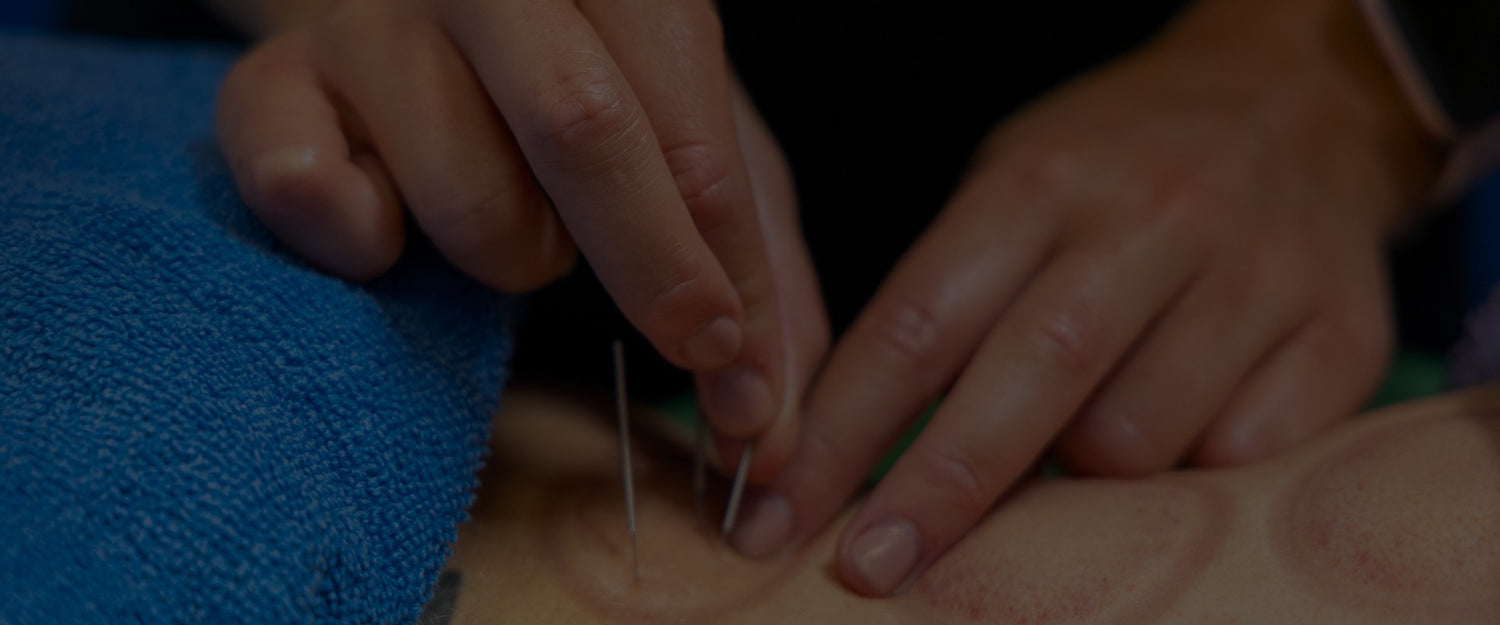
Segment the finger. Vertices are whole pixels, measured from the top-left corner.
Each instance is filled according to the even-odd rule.
[[[986,339],[928,426],[879,484],[843,532],[838,551],[838,564],[844,581],[862,595],[883,596],[899,591],[958,540],[1025,471],[1159,312],[1186,285],[1192,270],[1179,251],[1144,232],[1118,241],[1091,245],[1084,240],[1079,252],[1058,259],[1027,290]]]
[[[348,279],[365,280],[385,272],[399,258],[404,240],[400,205],[387,174],[376,160],[351,148],[340,112],[308,61],[305,33],[276,40],[249,54],[227,76],[219,94],[216,125],[219,140],[245,202],[279,239],[318,268]]]
[[[369,129],[371,140],[394,177],[417,223],[450,262],[483,283],[509,292],[533,291],[563,274],[572,264],[575,251],[560,221],[547,202],[485,92],[446,35],[431,22],[395,4],[348,4],[327,22],[324,49],[331,58],[331,78]]]
[[[711,423],[722,436],[745,438],[761,432],[780,411],[786,353],[775,282],[735,126],[731,81],[724,53],[721,30],[713,4],[703,0],[583,0],[578,7],[589,18],[643,106],[679,194],[697,229],[733,284],[744,310],[743,347],[732,366],[700,376],[700,400]]]
[[[1373,390],[1389,359],[1390,333],[1375,301],[1342,314],[1318,317],[1299,329],[1257,369],[1205,432],[1192,453],[1191,462],[1203,466],[1234,466],[1267,457],[1291,447],[1340,419],[1352,415]]]
[[[766,431],[754,439],[755,447],[754,452],[747,476],[747,481],[752,484],[765,483],[776,477],[776,471],[787,462],[796,447],[800,424],[799,420],[788,418],[775,420]],[[729,458],[737,462],[747,441],[743,439],[722,438],[716,441],[716,451],[719,458]],[[726,475],[732,475],[738,467],[734,464],[721,468]]]
[[[913,247],[834,349],[808,397],[799,442],[787,466],[750,511],[734,542],[743,554],[760,558],[778,553],[789,544],[801,544],[830,521],[907,424],[953,377],[1016,289],[1043,258],[1056,229],[1048,220],[995,204],[993,198],[1008,196],[1005,185],[990,178],[975,178]],[[974,227],[994,219],[993,227]]]
[[[700,236],[687,212],[640,103],[592,28],[572,4],[543,0],[517,0],[513,2],[445,3],[442,20],[474,67],[574,239],[625,316],[674,364],[698,371],[728,364],[740,351],[743,315],[734,287]]]
[[[1243,258],[1235,258],[1232,265],[1208,270],[1154,327],[1058,438],[1057,451],[1072,469],[1089,475],[1140,476],[1168,469],[1182,457],[1207,424],[1219,413],[1232,392],[1263,358],[1301,321],[1298,316],[1308,298],[1300,280],[1287,280],[1280,264],[1260,263],[1258,273],[1248,272]]]
[[[773,138],[744,93],[736,84],[734,94],[736,129],[745,159],[754,199],[767,233],[767,247],[778,289],[782,330],[789,339],[783,342],[787,348],[783,404],[772,424],[758,436],[748,475],[751,484],[764,484],[776,476],[790,459],[796,447],[801,397],[828,345],[829,331],[815,275],[797,221],[795,196],[790,173]],[[744,440],[729,438],[718,441],[719,457],[739,459]]]
[[[761,436],[749,475],[751,483],[764,484],[782,470],[795,448],[797,424],[800,419],[803,396],[829,346],[830,331],[815,272],[800,230],[795,193],[790,171],[772,135],[742,89],[736,84],[734,89],[736,126],[758,212],[762,216],[768,254],[777,290],[779,314],[787,351],[782,401],[786,407],[778,416],[769,433]]]

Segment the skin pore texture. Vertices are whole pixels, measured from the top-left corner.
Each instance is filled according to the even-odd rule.
[[[767,561],[750,561],[719,547],[708,520],[722,510],[722,483],[701,520],[694,517],[688,462],[671,436],[637,435],[635,458],[641,578],[634,581],[618,471],[618,450],[607,401],[582,400],[562,394],[511,388],[495,424],[495,449],[469,521],[462,525],[446,579],[458,585],[423,622],[634,623],[1087,623],[1115,624],[1231,622],[1324,623],[1500,623],[1500,385],[1395,407],[1352,420],[1289,454],[1240,469],[1181,472],[1143,480],[1030,480],[1001,502],[973,532],[902,595],[881,601],[859,597],[841,587],[832,564],[837,525],[794,553]]]

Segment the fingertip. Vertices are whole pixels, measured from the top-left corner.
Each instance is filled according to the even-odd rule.
[[[723,369],[702,373],[695,376],[698,380],[700,403],[709,422],[720,435],[736,439],[747,439],[760,435],[770,424],[775,415],[777,403],[765,371],[758,367],[746,365],[734,365]]]
[[[795,451],[799,429],[797,420],[789,415],[773,422],[767,430],[756,439],[756,447],[747,478],[750,483],[756,485],[766,485],[775,480],[790,461]]]
[[[729,538],[730,544],[743,556],[754,559],[767,559],[782,553],[789,545],[788,539],[795,524],[795,519],[791,506],[785,498],[773,492],[766,492],[755,497],[747,507],[744,519]]]
[[[639,252],[630,263],[610,262],[611,257],[626,252],[618,241],[606,249],[591,249],[586,244],[587,238],[578,238],[580,249],[621,311],[664,358],[677,367],[697,373],[723,368],[738,359],[744,346],[744,313],[737,295],[715,259],[701,243],[688,240],[674,242],[685,247],[668,255],[664,263],[645,263],[642,259],[661,251],[631,243]],[[577,237],[578,233],[569,224],[569,230]]]
[[[1194,465],[1209,468],[1222,468],[1243,465],[1270,457],[1290,448],[1309,434],[1302,428],[1294,428],[1280,419],[1238,418],[1208,431],[1192,452],[1190,459]]]
[[[919,565],[923,558],[920,536],[914,524],[906,519],[895,518],[879,522],[854,532],[852,527],[846,529],[839,549],[838,568],[842,579],[849,588],[858,594],[869,597],[888,597],[902,592],[921,572]]]
[[[400,256],[403,235],[398,207],[392,205],[394,192],[380,174],[371,175],[369,170],[377,165],[334,160],[325,153],[307,147],[288,147],[269,152],[256,158],[250,168],[246,199],[265,224],[284,242],[321,269],[350,280],[369,280],[387,271]]]
[[[789,498],[776,490],[773,481],[780,477],[795,452],[799,430],[797,419],[785,418],[776,422],[769,431],[756,441],[756,449],[747,478],[751,484],[768,487],[757,494],[746,507],[744,518],[730,538],[731,544],[744,556],[759,559],[772,557],[792,546],[793,531],[797,529],[797,515]],[[730,448],[737,453],[742,442],[721,443],[721,449]]]

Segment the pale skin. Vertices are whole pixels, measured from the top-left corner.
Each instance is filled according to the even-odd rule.
[[[799,234],[789,176],[773,141],[727,67],[713,4],[701,1],[403,0],[223,2],[223,12],[266,39],[235,66],[222,87],[218,108],[218,136],[243,197],[270,229],[311,263],[336,275],[360,281],[378,276],[395,263],[404,248],[404,211],[456,267],[497,290],[532,291],[566,273],[581,251],[627,318],[675,365],[694,371],[705,411],[726,445],[758,437],[757,477],[785,463],[796,435],[793,409],[829,339],[815,280]]]
[[[1013,488],[1050,444],[1078,471],[1107,476],[1142,476],[1178,465],[1229,466],[1281,453],[1353,411],[1379,378],[1390,344],[1381,246],[1421,201],[1440,156],[1398,94],[1349,2],[1342,0],[1200,0],[1146,46],[1049,94],[996,128],[976,155],[965,182],[832,350],[782,156],[725,64],[711,3],[694,1],[352,0],[300,8],[284,20],[243,12],[275,33],[236,67],[220,96],[220,137],[245,199],[286,243],[329,272],[358,280],[380,274],[401,254],[403,209],[457,266],[499,289],[528,291],[562,274],[581,250],[623,311],[668,360],[694,371],[703,407],[729,459],[744,440],[759,440],[750,479],[760,487],[731,543],[747,556],[768,557],[813,541],[836,520],[869,468],[929,400],[948,394],[932,425],[838,531],[838,578],[859,594],[885,597],[910,586]],[[1005,67],[976,72],[976,79],[1004,80]]]
[[[1339,425],[1290,453],[1237,468],[1187,471],[1138,480],[1062,479],[1027,482],[898,599],[872,600],[845,593],[834,571],[837,541],[832,533],[772,560],[750,560],[720,551],[692,518],[686,462],[680,451],[648,441],[637,447],[641,581],[632,578],[609,403],[544,392],[512,390],[496,423],[493,464],[485,474],[471,520],[462,525],[448,569],[458,572],[458,595],[449,622],[616,623],[1232,623],[1494,623],[1500,616],[1500,469],[1500,385],[1389,408]]]

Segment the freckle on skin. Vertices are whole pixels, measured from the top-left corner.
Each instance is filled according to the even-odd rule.
[[[1191,576],[1207,562],[1227,531],[1228,500],[1202,484],[1185,480],[1125,481],[1090,480],[1040,483],[1020,491],[936,565],[914,587],[915,594],[945,622],[1012,623],[1035,625],[1144,622],[1160,614],[1185,587]]]
[[[1500,440],[1500,418],[1449,419],[1408,424],[1370,434],[1318,464],[1290,486],[1273,509],[1273,549],[1284,566],[1302,575],[1310,587],[1351,605],[1386,611],[1408,610],[1433,622],[1471,619],[1495,623],[1500,617],[1500,521],[1500,458],[1495,443]]]

